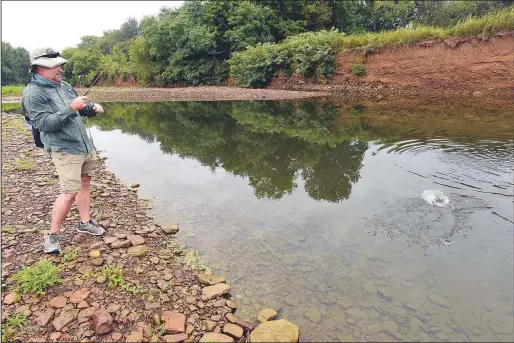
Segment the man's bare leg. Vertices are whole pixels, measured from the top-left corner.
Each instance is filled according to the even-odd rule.
[[[59,233],[62,222],[63,222],[68,214],[71,210],[73,203],[77,193],[61,193],[57,198],[54,203],[52,210],[51,229],[50,228],[51,233]]]
[[[91,218],[91,212],[90,214],[91,204],[90,183],[91,177],[86,175],[81,175],[81,190],[76,194],[75,201],[77,205],[79,212],[81,222],[84,223],[88,222]]]

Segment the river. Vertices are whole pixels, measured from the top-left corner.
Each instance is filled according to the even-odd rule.
[[[179,239],[200,252],[200,258],[218,274],[225,275],[232,287],[232,295],[239,304],[236,316],[252,320],[264,306],[279,308],[279,316],[297,324],[301,330],[301,341],[513,341],[513,220],[513,169],[514,123],[507,111],[493,114],[463,108],[434,113],[430,109],[413,107],[403,112],[359,106],[338,105],[321,99],[296,102],[179,102],[140,104],[105,103],[106,114],[91,121],[94,143],[108,155],[107,167],[126,183],[140,183],[140,196],[149,198],[153,216],[162,223],[180,223]]]

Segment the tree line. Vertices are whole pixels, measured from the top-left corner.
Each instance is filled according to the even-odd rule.
[[[163,8],[156,15],[146,17],[139,21],[131,17],[117,29],[105,31],[102,36],[85,36],[77,46],[65,49],[61,54],[70,61],[64,68],[66,79],[73,84],[88,85],[105,69],[100,82],[105,84],[132,79],[141,86],[198,85],[218,85],[227,83],[230,71],[230,60],[234,54],[262,44],[282,42],[289,37],[310,32],[328,30],[343,32],[347,35],[357,35],[369,32],[379,32],[418,25],[450,27],[472,16],[480,16],[513,4],[514,0],[475,1],[369,0],[266,0],[226,1],[208,0],[204,1],[187,1],[177,9]],[[28,52],[22,48],[14,48],[7,42],[2,42],[2,84],[24,83],[28,77]],[[257,70],[264,68],[257,64],[251,66]]]

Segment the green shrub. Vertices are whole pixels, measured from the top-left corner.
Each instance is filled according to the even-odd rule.
[[[350,69],[352,74],[360,76],[364,75],[366,72],[366,70],[364,64],[363,65],[362,61],[355,61],[351,63]]]
[[[78,247],[68,247],[62,251],[61,254],[62,257],[64,262],[72,261],[76,259],[77,259],[80,254],[81,249]]]
[[[44,294],[47,289],[57,283],[63,281],[58,276],[60,268],[56,266],[48,259],[43,259],[34,266],[30,267],[25,267],[20,271],[14,274],[10,279],[15,284],[14,288],[16,292],[22,295],[32,293],[40,295]]]
[[[27,325],[27,318],[25,314],[20,312],[14,312],[14,314],[10,315],[6,318],[6,323],[2,325],[2,342],[11,341],[15,336],[17,331]]]

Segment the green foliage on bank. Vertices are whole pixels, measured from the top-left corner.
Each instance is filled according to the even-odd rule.
[[[335,59],[336,54],[355,49],[364,49],[368,51],[385,46],[396,46],[431,39],[474,36],[480,35],[487,36],[500,32],[514,29],[514,6],[477,18],[471,18],[453,27],[446,28],[422,26],[415,25],[410,28],[401,28],[391,31],[384,31],[377,33],[368,33],[353,35],[346,35],[335,30],[305,33],[287,38],[284,42],[262,44],[234,54],[229,62],[231,68],[230,73],[234,80],[236,85],[244,87],[265,87],[277,73],[282,69],[287,76],[294,72],[305,77],[317,77],[326,78],[332,76],[336,70]],[[357,68],[352,68],[352,72],[360,76],[365,70],[365,66]]]
[[[14,85],[2,86],[1,89],[1,93],[2,97],[5,96],[17,95],[21,95],[25,87],[25,85],[20,85],[12,84]]]

